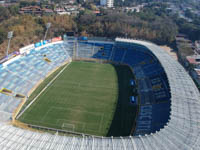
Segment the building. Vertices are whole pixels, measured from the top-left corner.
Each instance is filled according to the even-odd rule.
[[[57,8],[53,10],[55,11],[55,12],[60,15],[65,15],[66,14],[70,15],[71,13],[64,10],[66,9],[62,8]]]
[[[20,9],[19,13],[22,14],[28,14],[43,15],[50,15],[54,13],[51,9],[43,8],[42,8],[39,6],[26,6],[28,7],[24,7]]]
[[[196,66],[200,66],[200,55],[194,55],[192,56],[187,56],[186,58],[189,64]]]
[[[2,1],[0,0],[0,5],[6,4],[5,3],[5,1]]]
[[[100,4],[101,6],[105,6],[111,8],[114,6],[114,0],[100,0]]]
[[[191,56],[187,56],[186,58],[187,62],[186,60],[186,66],[190,68],[189,69],[190,74],[192,77],[200,87],[200,55],[193,55]]]
[[[200,54],[200,41],[195,41],[195,49],[198,54]]]
[[[107,7],[111,8],[112,7],[114,6],[114,0],[107,0]]]

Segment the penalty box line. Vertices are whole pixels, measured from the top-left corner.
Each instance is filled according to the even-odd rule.
[[[69,62],[55,77],[48,83],[36,97],[32,100],[22,112],[18,115],[17,119],[31,106],[42,93],[53,83],[64,70],[68,67],[71,62]]]

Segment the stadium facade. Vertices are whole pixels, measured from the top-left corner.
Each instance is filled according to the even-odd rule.
[[[116,38],[115,41],[98,41],[94,40],[82,41],[78,41],[74,39],[62,41],[58,38],[51,41],[45,41],[30,45],[24,48],[20,49],[20,53],[15,53],[9,56],[9,60],[5,58],[0,66],[0,86],[1,90],[0,97],[0,149],[48,149],[91,150],[143,150],[165,150],[173,150],[177,149],[186,150],[192,149],[196,150],[200,149],[200,95],[198,90],[191,78],[182,66],[158,46],[149,42],[120,38]],[[103,59],[120,63],[128,64],[133,70],[139,80],[140,105],[140,109],[137,120],[134,136],[124,137],[99,137],[82,135],[82,137],[72,136],[62,136],[57,133],[55,134],[37,132],[20,128],[13,126],[10,122],[14,112],[21,102],[16,95],[28,96],[33,88],[38,82],[43,80],[51,71],[56,69],[64,63],[78,57],[79,58],[92,58]],[[100,48],[103,47],[103,52]]]

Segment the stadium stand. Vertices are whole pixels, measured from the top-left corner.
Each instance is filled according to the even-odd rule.
[[[72,136],[62,136],[57,133],[55,135],[48,133],[35,132],[15,127],[6,122],[10,120],[13,111],[19,105],[20,101],[11,96],[0,93],[0,149],[10,150],[11,149],[44,149],[52,150],[56,149],[77,150],[140,150],[172,150],[176,149],[187,150],[192,149],[196,150],[200,149],[200,94],[194,83],[183,67],[160,48],[154,44],[147,42],[128,39],[116,38],[115,42],[111,43],[94,41],[81,42],[72,40],[63,43],[55,44],[38,49],[34,49],[28,54],[12,62],[0,67],[0,88],[6,88],[16,93],[19,92],[26,95],[37,82],[45,77],[50,71],[59,66],[64,62],[74,56],[74,48],[76,45],[77,57],[95,58],[104,59],[111,59],[115,62],[125,63],[131,66],[135,74],[139,84],[140,106],[140,110],[137,119],[136,129],[134,135],[129,137],[98,137],[82,135],[82,137]],[[44,55],[49,58],[52,62],[48,63],[43,60]]]
[[[107,59],[107,61],[110,57],[112,49],[114,43],[112,42],[108,42],[92,41],[89,41],[85,42],[78,42],[77,45],[78,45],[77,49],[78,53],[77,52],[77,57],[84,58],[90,58]]]
[[[142,135],[147,134],[154,133],[164,127],[168,121],[170,113],[170,96],[168,82],[163,68],[159,62],[156,58],[146,47],[138,45],[134,43],[117,41],[115,45],[113,61],[124,63],[130,65],[133,69],[136,76],[139,84],[140,106],[140,111],[138,115],[136,128],[135,135]],[[157,105],[164,111],[159,111],[159,115],[157,115]]]

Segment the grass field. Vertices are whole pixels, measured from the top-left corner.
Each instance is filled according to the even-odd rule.
[[[129,85],[130,78],[134,78],[130,70],[127,66],[117,66],[109,64],[102,64],[87,62],[72,62],[58,77],[36,100],[22,115],[19,120],[25,123],[42,126],[60,129],[89,134],[101,136],[123,134],[129,134],[133,126],[136,112],[135,106],[131,106],[129,102],[129,97],[131,94],[131,89]],[[56,74],[55,72],[54,74],[44,81],[40,86],[30,97],[30,100],[34,98]],[[123,114],[119,114],[120,111]],[[129,129],[125,128],[129,127]]]

